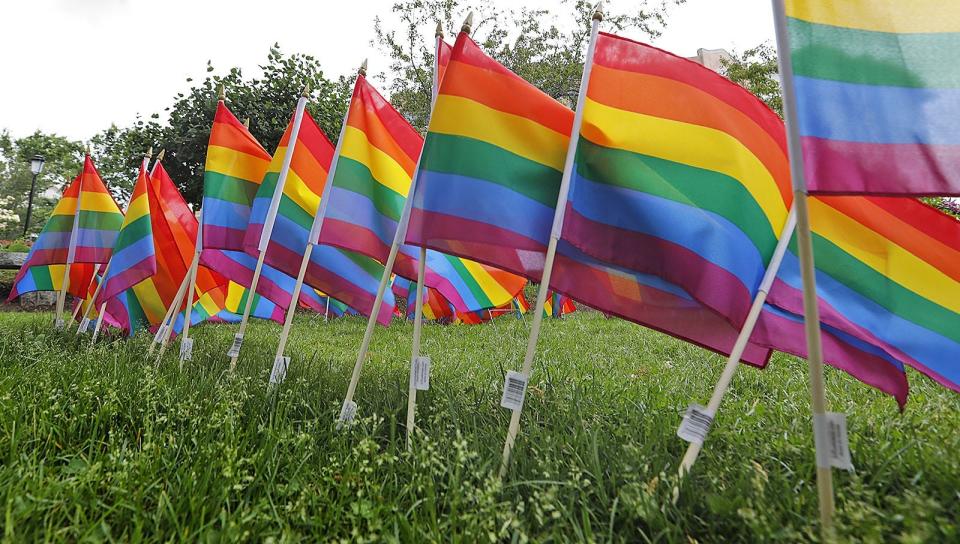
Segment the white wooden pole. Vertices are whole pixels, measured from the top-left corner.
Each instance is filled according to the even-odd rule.
[[[174,298],[169,305],[163,318],[159,326],[157,334],[154,337],[148,349],[147,357],[151,356],[156,346],[162,342],[163,333],[162,331],[172,323],[172,317],[178,312],[184,296],[189,280],[189,274],[182,280]]]
[[[411,357],[410,376],[408,388],[408,399],[406,425],[406,446],[408,450],[412,448],[412,439],[414,430],[417,393],[416,382],[416,376],[417,360],[420,355],[421,336],[423,316],[424,288],[424,282],[426,257],[426,248],[420,247],[417,282],[416,286],[414,327]]]
[[[531,331],[521,371],[524,380],[529,380],[543,317],[543,313],[553,268],[557,244],[561,235],[564,212],[568,196],[570,183],[583,115],[583,107],[589,82],[599,27],[603,17],[601,3],[598,3],[593,14],[591,36],[586,55],[581,81],[575,115],[565,161],[564,170],[558,194],[551,234],[548,244],[541,281],[539,288]],[[501,478],[505,476],[516,437],[518,433],[522,404],[513,411],[504,446],[499,474]]]
[[[285,349],[289,336],[307,269],[314,245],[319,243],[319,238],[329,201],[329,193],[337,168],[343,143],[352,104],[351,100],[342,120],[342,125],[331,162],[320,198],[320,202],[310,230],[293,292],[293,298],[286,314],[282,332],[280,336],[269,381],[270,386],[282,382],[289,367],[289,361],[285,357]],[[368,60],[364,60],[358,72],[357,81],[366,74]]]
[[[249,289],[249,294],[241,320],[239,328],[230,351],[230,373],[235,370],[242,345],[244,332],[247,326],[267,250],[286,182],[297,141],[309,93],[309,87],[307,85],[297,103],[292,127],[287,147],[284,153],[284,157],[262,231],[258,249],[258,258]],[[292,300],[290,305],[295,305],[298,301]]]
[[[807,345],[817,471],[817,483],[822,537],[827,541],[833,537],[834,494],[831,469],[825,436],[819,430],[826,418],[826,401],[823,356],[814,258],[807,200],[807,194],[795,96],[791,55],[783,0],[772,0],[777,44],[791,175],[793,183],[794,202],[797,218],[797,242],[803,287],[805,332]]]
[[[190,282],[187,288],[188,297],[185,312],[184,328],[181,337],[181,347],[185,341],[189,339],[189,331],[192,319],[192,308],[194,303],[193,296],[195,292],[200,258],[202,253],[203,243],[202,231],[203,227],[202,210],[197,213],[198,227],[195,243],[195,252],[191,270],[189,274]]]
[[[189,296],[187,289],[190,283],[192,274],[198,264],[199,258],[199,254],[195,254],[194,258],[191,262],[188,272],[181,283],[181,287],[178,291],[176,296],[168,311],[169,315],[165,325],[161,325],[163,328],[159,330],[159,339],[160,349],[156,361],[158,367],[172,337],[176,318],[180,313],[179,309],[183,305],[185,297]]]
[[[105,311],[106,307],[106,302],[103,302],[100,307],[96,322],[95,328],[91,340],[91,344],[95,343],[100,331],[104,318]]]
[[[327,294],[326,299],[324,317],[324,321],[327,322],[328,320],[329,309],[330,303],[330,296],[328,295]]]
[[[95,290],[91,296],[90,301],[85,308],[81,318],[81,325],[78,325],[77,334],[79,334],[86,331],[81,330],[83,322],[89,318],[91,309],[95,307],[97,298],[103,285],[103,280],[109,272],[112,259],[112,254],[107,263],[99,280],[97,276],[99,271],[95,270],[94,275],[91,281],[96,282]]]
[[[739,362],[745,350],[763,308],[766,298],[778,272],[796,225],[796,215],[792,207],[780,235],[778,242],[759,287],[750,310],[731,351],[720,378],[717,383],[706,409],[707,414],[710,418],[714,417],[722,401],[739,366]],[[695,463],[702,448],[702,443],[690,442],[679,468],[679,475],[683,478]]]

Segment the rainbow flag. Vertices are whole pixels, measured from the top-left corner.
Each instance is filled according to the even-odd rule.
[[[226,322],[239,322],[244,311],[250,291],[241,284],[231,281],[228,285],[227,294],[225,301],[224,311],[220,315]],[[256,318],[272,320],[281,324],[285,321],[284,309],[264,296],[255,293],[251,312],[251,316]]]
[[[788,216],[791,189],[784,128],[779,117],[748,91],[705,67],[650,46],[601,32],[596,42],[562,235],[572,246],[604,263],[665,279],[739,326],[745,319]]]
[[[960,221],[910,198],[855,197],[819,197],[810,198],[809,205],[816,266],[816,279],[827,362],[896,397],[901,405],[906,401],[907,391],[904,364],[924,373],[950,389],[960,392]],[[804,357],[806,348],[802,341],[802,284],[794,239],[768,296],[768,310],[752,340]],[[843,342],[842,347],[831,349],[830,343]]]
[[[191,327],[199,324],[205,321],[219,318],[220,314],[226,310],[226,302],[228,285],[222,285],[209,290],[205,292],[195,299],[191,312]],[[178,335],[182,332],[185,321],[186,310],[184,309],[175,317],[173,328],[173,334]]]
[[[423,319],[432,321],[451,320],[455,317],[456,312],[452,304],[437,290],[424,285],[424,291],[426,295],[423,306]],[[393,279],[393,290],[396,295],[403,297],[406,301],[406,318],[414,319],[417,301],[416,292],[416,282],[398,276]]]
[[[550,291],[548,293],[544,308],[544,317],[562,318],[564,316],[577,310],[573,300],[556,292]]]
[[[64,264],[70,262],[104,263],[109,260],[123,219],[123,214],[101,179],[90,156],[86,155],[81,173],[69,184],[31,249],[25,262],[24,269],[31,266],[49,264]],[[71,252],[71,243],[75,248]]]
[[[7,301],[13,300],[29,292],[42,291],[57,291],[61,290],[66,265],[51,264],[47,265],[24,266],[18,273]],[[70,266],[69,275],[68,294],[81,298],[85,298],[93,281],[94,271],[97,265],[90,263],[75,263]]]
[[[115,246],[110,268],[106,275],[100,296],[100,301],[106,301],[157,273],[157,261],[153,230],[151,202],[156,202],[156,197],[146,171],[145,164],[142,163]]]
[[[326,179],[334,148],[308,112],[304,113],[283,191],[276,219],[266,251],[265,263],[290,276],[297,276]],[[369,257],[324,245],[318,245],[313,248],[304,281],[308,285],[326,293],[367,315],[371,312],[383,269],[382,265]],[[280,142],[254,200],[250,221],[244,242],[247,253],[256,256],[270,204],[290,139],[292,120]],[[384,325],[389,325],[394,307],[393,294],[387,289],[382,307],[378,310],[378,321]]]
[[[356,82],[324,220],[320,235],[320,242],[367,255],[381,262],[386,262],[401,217],[417,160],[424,141],[410,123],[394,109],[364,77],[360,75]],[[527,284],[523,278],[456,257],[447,256],[431,250],[427,256],[424,285],[436,289],[460,311],[469,311],[498,306],[509,300]],[[393,272],[410,280],[417,277],[419,248],[402,245]]]
[[[436,83],[439,84],[443,79],[451,58],[454,47],[442,39],[438,39],[437,48],[435,58]]]
[[[540,280],[573,120],[573,112],[486,56],[466,34],[459,34],[439,91],[424,148],[407,242],[489,264],[536,281]],[[690,297],[684,289],[650,275],[640,274],[593,258],[561,240],[550,288],[596,308],[728,354],[737,336],[737,329]],[[751,346],[744,357],[749,363],[764,364],[769,356],[769,349]]]
[[[240,251],[204,250],[202,255],[219,265],[217,270],[238,286],[229,292],[228,301],[236,300],[242,293],[236,289],[247,290],[251,283],[257,259]],[[264,263],[258,284],[256,297],[264,297],[264,308],[267,302],[278,307],[281,312],[289,307],[296,279]],[[312,289],[306,288],[301,290],[299,304],[318,312],[324,312],[325,304]],[[238,313],[243,314],[245,306],[241,304]],[[258,317],[264,317],[263,311]],[[232,308],[232,304],[228,304],[228,308]]]
[[[823,194],[960,195],[960,75],[956,57],[960,47],[960,3],[954,1],[850,0],[786,0],[789,53],[791,59],[806,182],[809,192]]]
[[[271,161],[271,156],[227,107],[223,101],[219,101],[208,143],[204,173],[203,218],[204,248],[234,250],[242,250],[244,237],[255,195]]]

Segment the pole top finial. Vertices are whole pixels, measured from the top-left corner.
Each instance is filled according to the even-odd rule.
[[[85,151],[85,155],[90,156],[91,154],[91,146],[89,142],[86,144]]]
[[[248,116],[243,122],[244,127],[249,130],[250,122],[251,119]]]
[[[436,38],[440,38],[444,37],[444,34],[441,22],[439,21],[438,20],[435,31],[435,36]]]
[[[364,59],[364,60],[361,65],[358,72],[359,76],[366,76],[368,64],[368,59]]]
[[[149,146],[143,157],[149,160],[149,159],[153,154],[153,147],[151,146]]]
[[[220,84],[218,91],[218,98],[221,102],[226,100],[226,94],[224,85]]]
[[[304,87],[301,96],[305,98],[308,98],[311,92],[311,87],[309,81]]]
[[[165,155],[165,149],[162,148],[157,155],[156,160],[158,161],[162,161]]]
[[[602,21],[604,16],[603,11],[603,1],[601,0],[596,5],[593,12],[592,19],[598,21]]]
[[[461,28],[461,32],[466,33],[468,36],[472,30],[474,13],[471,11],[467,16]]]

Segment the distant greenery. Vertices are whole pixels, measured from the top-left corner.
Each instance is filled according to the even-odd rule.
[[[510,413],[498,406],[505,370],[518,368],[530,322],[505,316],[486,326],[426,326],[423,349],[434,361],[430,391],[419,394],[419,430],[411,453],[403,447],[411,325],[398,323],[377,330],[357,393],[360,421],[351,431],[338,432],[334,426],[365,323],[353,318],[325,323],[316,315],[299,317],[291,338],[292,368],[276,399],[268,397],[266,383],[277,340],[277,326],[259,322],[249,329],[238,375],[229,377],[224,353],[236,327],[220,325],[195,327],[195,359],[180,373],[174,352],[157,368],[143,357],[148,337],[89,345],[89,337],[52,333],[49,314],[0,314],[0,500],[4,541],[103,541],[552,542],[788,542],[817,540],[817,508],[806,365],[791,357],[776,355],[767,370],[743,368],[736,377],[697,466],[673,504],[676,466],[686,446],[674,433],[688,402],[705,402],[721,369],[721,357],[646,329],[592,312],[546,321],[512,467],[504,482],[495,478]],[[956,542],[960,537],[960,396],[911,371],[912,395],[904,414],[893,400],[839,372],[827,369],[830,409],[848,413],[855,473],[835,471],[840,542]]]

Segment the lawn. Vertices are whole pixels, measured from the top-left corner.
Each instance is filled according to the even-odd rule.
[[[179,371],[174,348],[158,368],[144,358],[150,337],[102,341],[90,348],[89,339],[52,331],[50,314],[0,313],[0,504],[5,541],[132,541],[274,541],[535,542],[555,541],[710,542],[817,539],[817,511],[806,366],[795,358],[777,354],[764,372],[744,367],[736,378],[693,474],[682,482],[678,502],[672,501],[677,463],[686,446],[674,433],[687,403],[706,401],[723,364],[720,357],[646,329],[588,311],[564,319],[546,321],[512,467],[503,482],[495,478],[510,413],[498,406],[505,371],[519,367],[530,321],[504,317],[486,326],[426,326],[423,351],[434,361],[430,390],[419,395],[418,429],[411,452],[404,448],[410,324],[377,329],[357,393],[358,423],[338,432],[335,422],[365,324],[355,317],[325,323],[314,315],[300,315],[291,338],[292,365],[286,383],[271,397],[266,384],[280,327],[260,322],[249,329],[237,373],[229,376],[224,354],[236,327],[210,324],[195,328],[194,360]],[[906,411],[900,414],[893,400],[828,367],[827,380],[830,409],[847,412],[855,472],[835,472],[839,531],[842,540],[930,542],[960,540],[960,397],[916,373],[910,373],[913,389]]]

